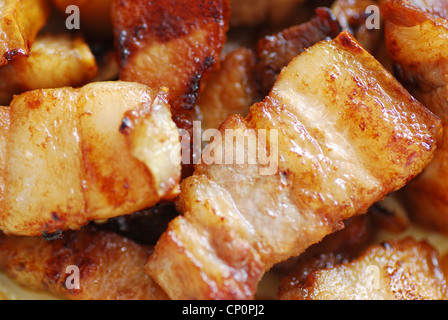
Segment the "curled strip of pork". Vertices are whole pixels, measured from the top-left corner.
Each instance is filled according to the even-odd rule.
[[[0,108],[0,159],[0,229],[7,234],[35,236],[70,229],[78,229],[91,220],[103,219],[128,214],[151,207],[164,198],[171,199],[177,191],[181,170],[179,132],[172,120],[165,91],[152,89],[142,84],[118,81],[92,83],[77,89],[72,88],[46,89],[30,91],[14,98],[10,106]],[[139,115],[131,121],[126,121],[125,113],[130,110]],[[126,125],[132,124],[125,135],[119,131],[124,128],[123,119]],[[152,151],[154,158],[146,157]]]
[[[279,299],[286,300],[421,300],[425,299],[432,300],[446,300],[448,296],[447,286],[440,265],[438,252],[428,243],[424,241],[417,241],[409,237],[404,239],[388,241],[378,245],[373,245],[357,258],[349,262],[339,263],[330,255],[322,256],[317,260],[311,260],[294,273],[282,279],[282,283],[279,292]],[[304,272],[309,274],[305,276],[300,274]],[[313,271],[306,270],[314,267]]]
[[[370,206],[390,193],[401,188],[431,162],[441,131],[440,120],[417,101],[346,31],[333,40],[322,41],[295,58],[283,69],[269,95],[263,101],[252,106],[248,117],[231,116],[219,128],[220,132],[204,151],[201,164],[196,165],[194,175],[183,180],[176,206],[183,214],[171,221],[166,232],[162,235],[146,265],[146,270],[172,299],[252,299],[262,275],[275,264],[297,255],[329,234],[342,228],[342,221],[367,211]],[[258,155],[257,161],[251,163],[249,159]]]
[[[419,223],[442,232],[448,233],[448,183],[446,178],[448,174],[448,115],[448,80],[447,76],[448,64],[448,6],[445,1],[432,0],[424,1],[390,1],[383,2],[382,12],[386,21],[385,38],[389,54],[396,64],[397,76],[404,83],[414,96],[433,112],[441,118],[444,130],[444,143],[436,152],[434,160],[419,177],[410,183],[401,194],[404,198],[404,202],[413,219]]]
[[[128,300],[133,299],[146,300],[167,299],[166,295],[160,288],[143,270],[143,266],[152,251],[150,246],[142,246],[126,238],[112,232],[101,231],[89,226],[77,231],[67,231],[62,238],[49,241],[39,237],[8,236],[0,235],[0,269],[8,274],[13,280],[29,289],[49,292],[58,297],[75,300]]]

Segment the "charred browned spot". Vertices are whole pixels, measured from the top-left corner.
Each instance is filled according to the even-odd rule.
[[[178,99],[180,102],[175,104],[181,106],[181,108],[185,110],[192,109],[197,99],[200,88],[200,83],[203,75],[214,63],[215,65],[215,60],[213,56],[209,55],[204,60],[199,66],[197,70],[190,80],[190,84],[187,87],[187,92],[179,97]]]
[[[21,49],[15,49],[8,51],[4,53],[4,58],[10,61],[17,56],[28,56],[28,54],[25,50]]]
[[[131,120],[128,116],[125,116],[123,119],[119,129],[120,133],[127,135],[132,131],[133,125],[132,121]]]
[[[63,232],[62,230],[58,230],[54,232],[48,232],[48,229],[45,230],[41,232],[43,233],[41,234],[44,239],[48,241],[52,241],[58,239],[62,239],[63,237]]]
[[[358,43],[350,33],[346,31],[345,31],[341,33],[335,38],[335,42],[339,43],[342,46],[347,49],[358,53],[362,53],[364,50]]]

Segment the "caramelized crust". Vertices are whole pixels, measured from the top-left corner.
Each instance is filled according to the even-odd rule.
[[[30,289],[47,291],[61,297],[76,300],[126,300],[135,299],[144,300],[167,299],[166,295],[143,270],[143,266],[152,251],[150,247],[141,246],[128,239],[111,232],[101,231],[88,227],[78,231],[68,232],[59,239],[47,240],[41,237],[24,237],[0,235],[0,269],[8,274],[13,280]],[[74,280],[75,270],[79,272],[79,282]],[[71,269],[74,265],[77,269]],[[78,289],[75,284],[79,285]]]
[[[359,45],[349,33],[343,32],[333,41],[322,41],[295,58],[281,73],[269,95],[263,102],[255,104],[246,118],[231,116],[220,127],[220,132],[204,151],[201,164],[196,166],[195,174],[182,182],[180,195],[176,202],[177,209],[184,214],[173,220],[158,242],[146,266],[146,270],[173,299],[252,299],[261,276],[275,264],[297,255],[326,236],[342,227],[342,221],[366,211],[375,202],[401,187],[418,174],[432,160],[441,129],[440,121],[409,94],[380,64]],[[254,143],[250,148],[246,141]]]
[[[283,279],[279,292],[279,299],[290,300],[425,300],[446,300],[448,296],[447,286],[439,262],[439,256],[436,250],[429,244],[423,241],[417,241],[411,238],[386,242],[380,245],[374,245],[353,261],[341,263],[335,262],[334,257],[330,255],[323,255],[316,260],[311,260],[293,274]]]
[[[200,88],[200,83],[204,73],[210,69],[219,59],[219,55],[225,40],[229,10],[227,0],[214,0],[206,4],[202,1],[177,1],[168,6],[165,1],[128,1],[116,0],[113,7],[113,20],[115,37],[121,60],[120,80],[134,81],[157,87],[162,86],[169,88],[169,100],[173,110],[191,109],[195,101]]]

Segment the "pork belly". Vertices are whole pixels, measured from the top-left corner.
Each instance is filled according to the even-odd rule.
[[[116,81],[92,83],[77,89],[68,87],[30,91],[15,97],[10,106],[0,108],[1,128],[0,152],[1,156],[0,175],[0,229],[7,234],[35,236],[70,229],[78,229],[91,220],[104,219],[134,212],[153,206],[162,199],[171,199],[177,191],[181,170],[179,133],[172,119],[165,91],[161,91],[136,83]],[[127,112],[133,111],[132,118]]]
[[[196,165],[194,175],[184,180],[176,203],[180,216],[171,221],[166,232],[162,235],[146,265],[146,270],[172,299],[252,299],[263,274],[275,264],[297,255],[329,234],[343,227],[344,220],[367,211],[370,206],[390,193],[401,188],[419,173],[431,161],[441,134],[441,121],[417,101],[346,31],[333,40],[322,41],[295,58],[283,69],[270,93],[263,101],[252,106],[248,117],[231,116],[219,128],[220,132],[203,152],[201,164]]]

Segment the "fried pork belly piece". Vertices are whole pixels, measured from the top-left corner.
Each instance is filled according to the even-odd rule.
[[[31,51],[28,57],[22,56],[16,58],[0,69],[0,103],[3,105],[9,105],[12,99],[13,95],[36,89],[47,88],[55,88],[67,86],[75,87],[82,86],[97,76],[98,68],[95,58],[89,46],[81,35],[74,36],[67,34],[44,34],[37,37],[31,48]]]
[[[100,231],[89,227],[81,230],[68,232],[59,239],[51,240],[46,240],[41,237],[0,236],[0,269],[15,281],[26,288],[53,293],[59,297],[77,300],[154,300],[167,299],[166,295],[152,279],[144,273],[143,266],[152,251],[151,247],[142,246],[126,238],[112,232]],[[80,275],[78,280],[75,275]]]
[[[180,152],[179,133],[172,119],[166,99],[166,93],[137,83],[116,81],[92,83],[77,89],[68,87],[55,89],[44,89],[27,92],[15,97],[9,107],[0,107],[0,159],[0,230],[8,234],[35,236],[42,234],[48,234],[67,229],[78,229],[90,220],[103,219],[131,213],[153,206],[164,198],[172,198],[177,189],[180,178]],[[138,119],[125,118],[124,113],[133,109]],[[147,153],[152,153],[155,157],[147,161]],[[120,128],[127,132],[121,133]]]
[[[347,31],[332,40],[320,42],[297,57],[282,71],[269,95],[263,101],[252,106],[248,117],[232,116],[220,126],[220,132],[204,151],[201,164],[197,165],[193,176],[183,180],[176,206],[182,215],[171,221],[167,230],[160,238],[146,266],[146,270],[173,299],[252,299],[261,276],[275,264],[297,255],[329,234],[341,228],[344,220],[366,211],[375,202],[401,187],[420,172],[432,160],[441,129],[440,121],[417,101],[369,54],[356,41]]]
[[[113,7],[113,21],[115,41],[120,55],[120,72],[119,76],[121,80],[140,82],[152,87],[166,86],[169,90],[169,101],[172,108],[173,118],[179,127],[191,131],[192,122],[195,118],[193,107],[200,89],[202,80],[213,68],[220,59],[220,53],[224,44],[229,12],[229,3],[225,0],[217,0],[205,2],[200,0],[194,1],[185,0],[168,3],[162,0],[155,1],[115,0]]]
[[[104,40],[104,38],[113,38],[113,31],[111,13],[113,0],[97,0],[93,1],[85,0],[51,0],[52,3],[57,10],[66,17],[74,12],[67,9],[74,5],[79,8],[80,28],[81,30],[86,36]]]
[[[378,2],[371,0],[336,0],[331,7],[331,9],[343,28],[350,31],[361,45],[364,48],[373,54],[377,48],[382,36],[382,29],[380,23],[380,28],[368,28],[367,19],[371,13],[366,10],[371,6],[378,7]]]
[[[4,65],[17,56],[26,56],[30,53],[30,48],[38,33],[45,24],[50,15],[50,8],[46,0],[4,0],[0,2],[0,66]]]
[[[349,300],[446,300],[448,296],[446,283],[439,262],[439,254],[430,244],[424,241],[416,241],[412,237],[399,240],[394,240],[373,246],[358,258],[352,261],[332,266],[331,256],[327,261],[329,267],[311,270],[305,278],[300,274],[305,268],[296,274],[285,278],[279,292],[279,299],[300,300],[334,300],[338,299]],[[310,262],[316,266],[317,262]]]
[[[230,25],[234,27],[241,26],[255,26],[264,23],[272,25],[284,24],[286,19],[287,22],[304,1],[305,0],[231,0],[231,8]]]
[[[443,1],[385,1],[382,8],[383,15],[385,20],[385,34],[388,51],[391,57],[397,64],[398,76],[408,87],[412,94],[428,108],[442,119],[444,131],[444,143],[436,152],[434,161],[425,169],[423,173],[403,190],[404,203],[414,220],[426,226],[448,234],[448,185],[446,177],[448,176],[448,116],[448,81],[447,77],[448,63],[448,5]]]
[[[240,48],[228,54],[223,60],[219,70],[215,72],[207,82],[196,103],[202,115],[202,130],[217,129],[223,121],[235,113],[244,116],[248,114],[250,106],[255,103],[259,95],[255,72],[255,54],[250,49]]]
[[[298,25],[290,27],[278,33],[261,38],[257,44],[257,68],[260,74],[261,84],[264,91],[268,93],[282,69],[295,57],[306,49],[320,41],[336,37],[342,30],[338,22],[332,13],[328,8],[320,7],[315,10],[316,16],[308,22]]]

